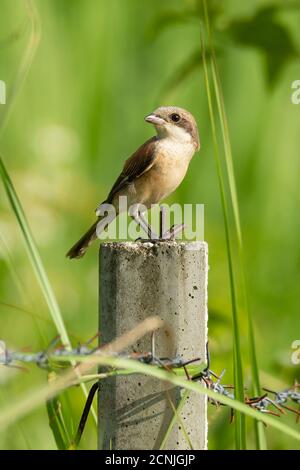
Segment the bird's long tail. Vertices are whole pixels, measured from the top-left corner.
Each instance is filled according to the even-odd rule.
[[[88,248],[95,239],[97,238],[96,229],[99,219],[89,228],[89,229],[80,239],[68,252],[66,256],[71,259],[76,258],[78,259],[84,256]]]

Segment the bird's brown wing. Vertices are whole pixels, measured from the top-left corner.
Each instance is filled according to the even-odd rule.
[[[139,177],[151,168],[154,163],[156,154],[155,149],[155,144],[157,140],[157,137],[153,137],[145,142],[131,157],[127,159],[125,163],[122,171],[120,175],[114,184],[107,198],[106,202],[110,203],[113,199],[116,194],[135,179]]]

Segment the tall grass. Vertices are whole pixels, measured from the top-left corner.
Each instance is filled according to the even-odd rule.
[[[52,317],[54,323],[63,343],[67,348],[71,346],[67,331],[63,320],[62,315],[55,296],[44,267],[31,231],[23,209],[10,177],[7,171],[2,158],[0,156],[0,176],[3,184],[13,212],[15,216],[23,236],[26,248],[28,252],[29,259],[35,272],[36,278],[39,284]]]
[[[235,226],[240,266],[241,284],[248,324],[248,332],[250,359],[253,385],[252,389],[255,396],[259,396],[261,392],[258,367],[256,354],[253,321],[249,306],[244,257],[244,251],[238,199],[229,130],[220,76],[217,62],[206,0],[202,0],[203,6],[203,13],[207,34],[211,60],[211,70],[213,82],[214,93],[217,105],[223,143],[226,169],[231,205]],[[217,163],[225,228],[232,302],[234,347],[234,366],[236,394],[239,400],[243,400],[244,394],[243,371],[242,358],[239,337],[239,323],[235,284],[234,277],[233,260],[230,236],[228,213],[224,188],[221,163],[216,134],[216,124],[212,123],[214,146]],[[246,440],[245,424],[242,417],[237,424],[237,429],[236,440],[237,448],[244,448],[246,444]],[[264,430],[260,423],[256,421],[255,425],[257,442],[257,448],[261,449],[266,449],[266,442]],[[205,54],[203,51],[203,63],[205,63],[205,78],[207,94],[211,95],[206,60]],[[214,114],[211,96],[209,97],[209,108],[211,123],[214,119]],[[202,37],[202,50],[204,51],[204,42]]]
[[[234,354],[235,396],[240,402],[244,402],[244,394],[243,373],[241,355],[239,326],[237,310],[237,306],[236,291],[233,268],[233,261],[230,237],[228,209],[227,204],[225,190],[224,179],[222,171],[215,119],[214,115],[212,95],[205,52],[204,38],[201,25],[200,27],[201,45],[206,90],[207,94],[209,111],[212,133],[214,153],[217,170],[224,222],[229,274],[231,295],[233,326]],[[245,421],[244,417],[241,413],[237,412],[235,425],[236,445],[236,449],[245,449],[246,445],[246,436]]]
[[[250,359],[253,386],[252,388],[254,396],[259,396],[261,392],[258,367],[256,354],[254,328],[251,311],[249,307],[248,294],[247,279],[244,258],[244,252],[242,231],[240,219],[240,215],[233,160],[229,129],[222,89],[220,74],[217,63],[211,28],[206,0],[203,0],[204,17],[206,26],[211,57],[211,68],[214,88],[222,135],[227,175],[231,204],[234,220],[236,233],[240,266],[242,293],[243,295],[248,324],[248,332]],[[232,296],[233,312],[234,335],[235,345],[235,359],[236,381],[239,385],[238,387],[239,393],[237,394],[241,400],[243,396],[243,386],[242,365],[240,347],[238,339],[239,332],[238,321],[238,313],[235,295]],[[257,447],[262,450],[266,448],[266,443],[264,430],[261,424],[257,422],[255,423],[257,442]],[[234,292],[232,266],[233,265],[231,253],[228,251],[230,278],[233,292]],[[224,211],[224,219],[227,219],[226,225],[228,225],[228,218]],[[202,59],[205,60],[205,54]]]
[[[62,315],[53,290],[42,261],[23,209],[3,161],[0,156],[0,177],[4,186],[6,193],[11,205],[12,210],[16,218],[24,240],[28,255],[48,308],[58,333],[64,345],[67,349],[71,349],[71,343],[64,322]],[[80,385],[86,398],[88,394],[85,384]],[[92,407],[92,414],[96,424],[97,421],[97,416],[95,411]]]
[[[4,164],[2,157],[0,155],[0,176],[3,184],[13,212],[16,218],[23,237],[29,258],[47,305],[53,321],[63,343],[67,348],[71,348],[71,343],[53,290],[40,256],[20,201]],[[37,48],[39,43],[41,27],[40,19],[35,4],[34,0],[24,0],[25,6],[31,26],[29,40],[16,75],[13,85],[9,94],[9,98],[4,111],[0,120],[0,138],[8,120],[17,96],[20,91],[29,71],[34,59]],[[85,397],[89,396],[85,384],[80,384]],[[92,417],[97,424],[97,414],[92,406]]]

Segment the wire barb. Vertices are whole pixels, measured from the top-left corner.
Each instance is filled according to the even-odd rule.
[[[122,353],[114,354],[118,357],[135,360],[145,364],[155,365],[169,371],[178,368],[183,368],[187,380],[198,381],[203,383],[208,389],[232,399],[235,400],[234,389],[233,385],[225,385],[221,383],[227,369],[223,369],[219,376],[210,369],[210,356],[207,342],[206,349],[206,367],[198,374],[191,375],[186,366],[200,361],[200,358],[185,361],[179,356],[174,358],[164,357],[157,357],[155,349],[155,335],[152,333],[151,342],[151,352],[142,353],[138,352],[134,352],[130,354]],[[98,332],[94,337],[85,343],[76,345],[78,346],[70,350],[63,345],[59,345],[60,339],[59,335],[53,339],[45,350],[35,353],[31,353],[23,351],[12,351],[7,348],[4,341],[0,341],[0,364],[9,367],[16,367],[21,368],[17,363],[35,363],[38,367],[48,370],[53,370],[56,361],[64,357],[68,363],[67,357],[69,357],[76,361],[81,359],[94,353],[101,354],[101,347],[96,348],[91,346],[92,341],[98,337]],[[300,422],[300,410],[291,407],[288,403],[294,403],[300,407],[300,384],[295,382],[294,386],[285,390],[278,392],[265,388],[263,389],[266,393],[258,397],[245,397],[245,404],[263,413],[267,413],[279,417],[289,411],[297,415],[296,422]],[[208,398],[209,402],[218,407],[221,405],[217,400]],[[231,422],[235,414],[231,409]],[[268,395],[269,393],[273,395],[272,399]]]

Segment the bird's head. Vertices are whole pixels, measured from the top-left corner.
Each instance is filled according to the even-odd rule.
[[[199,135],[196,121],[192,114],[182,108],[170,106],[165,106],[158,108],[149,115],[145,117],[146,122],[152,123],[156,129],[159,137],[169,137],[183,143],[192,143],[198,151],[200,147]]]

